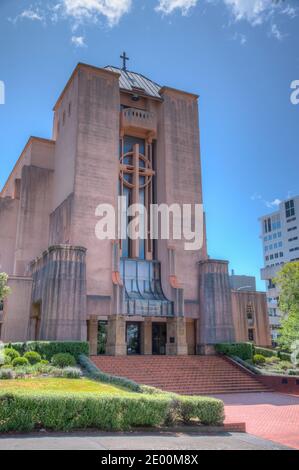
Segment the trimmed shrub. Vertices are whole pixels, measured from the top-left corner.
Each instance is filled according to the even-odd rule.
[[[60,368],[76,366],[76,361],[75,357],[71,354],[67,353],[58,353],[53,356],[51,360],[52,364],[56,367],[62,367]]]
[[[8,368],[3,368],[1,369],[0,370],[0,379],[5,380],[7,380],[14,379],[15,375],[13,370]]]
[[[270,357],[278,356],[278,351],[272,349],[255,346],[254,347],[254,354],[259,354],[264,356],[265,358]]]
[[[73,379],[77,379],[81,378],[83,374],[82,373],[80,369],[76,367],[67,367],[62,370],[62,377],[67,378]]]
[[[291,354],[284,352],[279,352],[279,356],[282,361],[291,361]]]
[[[13,348],[5,348],[4,351],[4,355],[9,358],[10,362],[12,362],[15,358],[20,357],[20,353],[16,350]]]
[[[41,358],[40,354],[35,351],[29,351],[25,353],[23,357],[25,357],[31,365],[33,365],[41,362]]]
[[[58,431],[68,431],[72,429],[79,429],[94,428],[102,430],[126,430],[133,427],[158,426],[165,425],[169,420],[169,416],[175,414],[181,415],[183,409],[186,420],[196,418],[203,424],[223,424],[223,403],[219,400],[201,397],[185,397],[175,400],[169,395],[158,395],[134,394],[125,396],[86,394],[38,394],[34,395],[8,394],[0,395],[0,432],[18,431],[27,432],[41,427]]]
[[[253,355],[253,347],[252,343],[220,343],[215,345],[216,352],[220,354],[222,354],[230,356],[236,356],[242,359],[243,360],[252,359]]]
[[[29,351],[35,351],[39,353],[43,359],[50,361],[52,357],[56,354],[61,353],[68,353],[73,355],[77,361],[81,354],[89,355],[89,342],[77,341],[30,341],[25,343],[10,343],[9,347],[10,346],[15,349],[22,355]]]
[[[266,358],[261,354],[256,354],[253,356],[253,360],[254,364],[261,365],[265,363],[266,362]]]
[[[40,362],[41,365],[49,365],[49,361],[44,359],[43,358]]]
[[[186,423],[190,422],[194,418],[198,419],[201,424],[206,425],[219,425],[223,423],[224,419],[224,405],[222,401],[213,398],[197,397],[180,397],[179,401],[179,405],[180,415],[184,422]]]
[[[143,393],[143,387],[144,387],[133,381],[122,377],[119,377],[108,374],[101,371],[95,365],[87,356],[81,355],[79,358],[79,364],[85,369],[89,376],[95,380],[106,383],[110,383],[115,385],[124,387],[132,391],[139,393]]]
[[[299,369],[292,369],[288,370],[288,375],[295,376],[299,376]]]
[[[29,365],[29,361],[24,357],[17,357],[12,361],[12,365],[13,367],[17,367],[28,366]]]

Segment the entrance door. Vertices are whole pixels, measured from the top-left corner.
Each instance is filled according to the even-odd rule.
[[[127,354],[129,355],[140,354],[140,323],[136,322],[129,322],[131,323],[127,323],[126,328],[127,350]]]
[[[102,355],[106,353],[107,333],[107,326],[108,322],[106,321],[98,321],[98,327],[97,346],[97,353],[98,355]]]
[[[155,355],[165,355],[166,353],[166,346],[167,336],[166,323],[153,323],[152,326],[152,354]]]

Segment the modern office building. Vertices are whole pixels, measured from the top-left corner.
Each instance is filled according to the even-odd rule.
[[[281,202],[277,211],[260,218],[261,226],[261,236],[263,247],[264,266],[261,270],[261,278],[266,281],[266,291],[269,319],[272,341],[274,345],[278,338],[282,314],[278,307],[279,292],[273,280],[283,265],[288,262],[299,260],[299,195]]]
[[[239,275],[235,274],[234,270],[231,271],[230,280],[230,285],[233,290],[240,291],[250,291],[255,292],[256,290],[256,278],[253,276],[243,275]]]

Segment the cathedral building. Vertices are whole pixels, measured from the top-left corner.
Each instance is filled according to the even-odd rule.
[[[30,138],[0,194],[0,271],[8,273],[11,292],[0,309],[0,338],[3,342],[34,340],[89,340],[92,354],[122,355],[131,354],[159,354],[178,355],[211,353],[216,342],[251,341],[266,347],[270,342],[265,293],[231,289],[227,261],[211,259],[208,255],[205,231],[203,226],[203,243],[199,250],[186,250],[184,239],[151,239],[151,221],[143,219],[144,237],[136,240],[128,236],[121,239],[98,239],[95,228],[98,222],[97,207],[101,204],[109,205],[119,212],[119,196],[125,201],[124,218],[128,224],[127,205],[141,202],[147,209],[153,204],[203,204],[197,95],[158,84],[140,74],[126,70],[126,56],[122,68],[110,66],[99,68],[81,63],[77,65],[54,107],[53,139]]]

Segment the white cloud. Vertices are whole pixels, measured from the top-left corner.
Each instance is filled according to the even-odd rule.
[[[281,32],[278,27],[274,22],[271,26],[271,28],[270,35],[271,35],[276,38],[276,39],[281,41],[284,37],[284,36]]]
[[[162,12],[162,13],[167,15],[173,13],[174,10],[181,10],[182,14],[184,15],[188,14],[189,10],[194,7],[195,7],[198,1],[199,0],[159,0],[159,3],[157,7],[156,6],[156,11]]]
[[[27,19],[35,21],[43,21],[43,17],[38,11],[30,10],[24,10],[19,16],[19,18]]]
[[[289,5],[287,5],[286,8],[284,8],[281,12],[281,13],[286,15],[290,17],[291,18],[295,18],[297,15],[297,9]]]
[[[39,11],[39,9],[30,8],[21,12],[21,13],[14,18],[9,18],[9,19],[12,23],[16,23],[20,20],[25,20],[38,21],[43,22],[45,18],[44,19],[44,15]]]
[[[254,25],[259,24],[263,22],[266,14],[272,11],[275,6],[273,0],[224,0],[224,3],[230,8],[233,15],[236,21],[242,20],[246,20]]]
[[[247,42],[247,38],[244,34],[240,33],[235,33],[232,39],[239,42],[242,46],[246,44]]]
[[[62,0],[61,5],[64,15],[73,19],[79,22],[86,20],[96,20],[100,16],[105,17],[110,26],[116,25],[124,14],[128,13],[131,7],[132,0]]]
[[[277,198],[271,201],[265,200],[259,193],[255,193],[251,196],[251,200],[254,201],[260,201],[268,208],[273,209],[278,207],[281,202],[281,200]]]
[[[85,38],[82,36],[72,36],[71,39],[72,44],[73,44],[77,47],[86,47]]]

